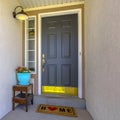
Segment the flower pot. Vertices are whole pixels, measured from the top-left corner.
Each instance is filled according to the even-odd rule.
[[[19,86],[20,85],[29,85],[30,83],[31,74],[29,73],[17,73],[17,78]]]

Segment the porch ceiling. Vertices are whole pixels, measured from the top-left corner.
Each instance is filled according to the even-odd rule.
[[[19,2],[21,6],[23,6],[24,9],[34,8],[38,7],[42,7],[54,5],[68,4],[79,3],[85,0],[18,0],[18,2]]]

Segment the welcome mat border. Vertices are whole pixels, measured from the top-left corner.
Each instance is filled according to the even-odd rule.
[[[77,117],[77,115],[75,109],[73,107],[65,106],[59,106],[55,105],[43,104],[39,104],[37,108],[36,112],[40,113],[51,114],[64,116],[73,117]],[[61,108],[59,107],[68,108],[72,109],[73,114],[59,113],[55,113],[51,111],[44,111],[40,110],[41,105],[42,106],[49,106]]]

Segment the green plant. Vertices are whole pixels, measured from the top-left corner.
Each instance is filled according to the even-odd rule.
[[[28,67],[23,66],[21,67],[17,67],[16,70],[17,73],[30,73],[31,72],[30,69],[26,68]]]

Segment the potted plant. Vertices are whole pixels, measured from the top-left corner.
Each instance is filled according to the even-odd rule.
[[[23,66],[21,67],[17,67],[16,71],[17,75],[18,84],[21,85],[29,85],[30,84],[31,72],[27,67]]]

